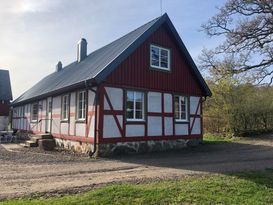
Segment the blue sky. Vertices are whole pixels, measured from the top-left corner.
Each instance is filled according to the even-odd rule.
[[[83,0],[0,0],[0,68],[9,69],[11,77],[13,93],[15,98],[21,94],[36,83],[41,79],[55,70],[55,66],[60,59],[64,66],[76,60],[76,44],[81,37],[87,38],[88,44],[88,53],[93,51],[118,38],[136,28],[161,15],[160,8],[160,0]],[[224,4],[225,0],[162,0],[162,7],[163,13],[167,12],[169,16],[194,60],[197,60],[199,55],[204,47],[209,48],[216,46],[220,40],[218,39],[209,39],[201,29],[201,24],[206,22],[212,16],[217,13],[217,8]]]

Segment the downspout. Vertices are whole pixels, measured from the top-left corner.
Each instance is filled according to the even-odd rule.
[[[93,87],[88,87],[88,84],[86,80],[85,82],[85,86],[87,91],[89,90],[95,93],[95,99],[94,97],[95,103],[95,115],[94,130],[94,141],[93,145],[94,147],[93,151],[90,151],[89,153],[89,157],[91,157],[96,153],[97,149],[97,91],[93,89],[91,88]]]

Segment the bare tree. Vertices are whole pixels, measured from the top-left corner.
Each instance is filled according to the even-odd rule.
[[[273,0],[227,0],[227,3],[219,9],[219,13],[211,18],[206,24],[202,25],[202,27],[208,36],[212,37],[219,36],[224,36],[224,42],[214,49],[208,50],[203,50],[202,54],[200,58],[202,67],[212,70],[222,76],[227,74],[232,75],[244,75],[245,79],[254,79],[257,83],[266,82],[272,85],[273,79]]]

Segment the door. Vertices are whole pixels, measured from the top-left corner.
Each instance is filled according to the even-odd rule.
[[[52,98],[50,97],[51,98],[47,98],[47,102],[46,117],[46,121],[45,119],[46,123],[46,131],[47,133],[51,133],[51,128],[52,122],[51,124],[52,120]]]

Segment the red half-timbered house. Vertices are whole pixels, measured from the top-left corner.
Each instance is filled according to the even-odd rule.
[[[56,71],[43,79],[13,102],[13,128],[24,131],[30,131],[34,133],[50,133],[56,139],[56,144],[65,148],[77,150],[103,156],[123,152],[129,153],[134,152],[146,152],[163,150],[176,149],[202,141],[203,134],[202,117],[202,102],[208,96],[212,96],[210,91],[188,52],[167,14],[164,14],[111,43],[87,55],[87,43],[85,39],[81,39],[78,43],[77,52],[77,61],[63,68],[60,61],[56,67]]]

